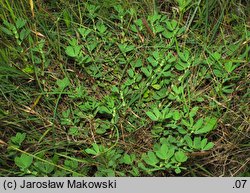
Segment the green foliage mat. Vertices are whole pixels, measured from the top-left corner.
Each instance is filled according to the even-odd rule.
[[[4,150],[5,157],[0,160],[0,164],[6,169],[13,167],[8,175],[59,176],[163,176],[183,174],[188,166],[188,160],[192,159],[192,155],[208,153],[214,150],[219,139],[214,133],[222,128],[220,122],[225,109],[229,111],[229,104],[233,94],[237,89],[237,82],[243,79],[236,71],[245,68],[245,62],[248,57],[249,47],[241,48],[241,58],[235,58],[234,52],[241,46],[242,42],[233,44],[225,49],[204,44],[201,39],[179,20],[170,17],[160,12],[139,17],[133,7],[126,9],[120,5],[112,5],[110,18],[100,17],[100,6],[89,3],[83,3],[84,12],[79,22],[74,22],[74,12],[72,15],[65,9],[59,17],[57,25],[46,31],[48,15],[36,28],[26,19],[19,17],[4,21],[0,29],[8,47],[0,55],[8,65],[5,67],[1,66],[0,79],[7,84],[17,85],[16,91],[12,87],[11,92],[19,92],[20,98],[13,98],[2,88],[1,101],[5,96],[19,106],[12,108],[12,113],[18,110],[20,113],[16,124],[12,124],[17,132],[10,131],[2,140],[9,140],[4,144],[9,148]],[[9,116],[6,109],[2,109],[2,120]],[[179,8],[182,13],[187,5],[181,4]],[[9,128],[11,124],[3,124],[3,128]],[[250,31],[246,31],[245,36],[249,39]],[[41,20],[42,15],[37,14],[37,18]],[[15,80],[22,80],[22,84]]]

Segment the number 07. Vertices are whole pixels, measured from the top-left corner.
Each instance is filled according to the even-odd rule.
[[[235,183],[235,188],[244,188],[246,184],[247,180],[236,180]]]

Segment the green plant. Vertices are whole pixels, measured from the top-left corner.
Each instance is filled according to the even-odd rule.
[[[248,87],[249,36],[246,3],[233,1],[193,1],[187,0],[165,1],[126,1],[116,2],[108,0],[100,1],[84,1],[47,1],[42,3],[38,0],[33,11],[26,2],[0,1],[1,13],[0,39],[2,43],[0,47],[0,117],[1,135],[0,175],[7,176],[154,176],[213,176],[230,175],[237,176],[245,168],[248,154],[247,134],[249,122],[247,119],[249,91]],[[229,160],[228,164],[222,166],[220,158],[226,154]],[[209,166],[205,157],[211,153],[209,160]],[[237,151],[240,147],[242,154]]]
[[[15,157],[15,161],[14,159],[16,165],[20,168],[20,170],[26,173],[28,172],[28,169],[31,165],[33,161],[33,157],[29,156],[25,154],[21,154],[21,156],[19,157]]]
[[[93,155],[96,159],[97,163],[99,163],[99,165],[97,167],[98,170],[95,176],[115,176],[117,172],[121,175],[125,175],[121,172],[116,171],[116,169],[118,165],[119,162],[118,161],[120,158],[123,151],[119,150],[112,149],[108,149],[101,145],[96,144],[92,144],[92,148],[89,148],[85,149],[85,152],[90,155]]]
[[[16,132],[16,135],[12,137],[11,136],[11,141],[14,145],[21,146],[21,145],[24,140],[26,136],[26,133],[22,133],[18,132],[17,134]]]
[[[24,26],[25,26],[27,21],[21,18],[18,18],[15,23],[15,25],[14,25],[6,20],[3,21],[3,24],[6,26],[1,26],[1,31],[10,36],[14,36],[16,40],[17,45],[20,46],[22,46],[21,45],[26,37],[29,35],[30,31],[29,29],[25,29]],[[22,47],[20,47],[19,48],[20,52],[24,52],[23,51]]]

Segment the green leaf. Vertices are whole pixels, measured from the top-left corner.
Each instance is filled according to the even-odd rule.
[[[154,58],[154,59],[158,61],[160,59],[160,55],[158,51],[154,51],[152,54]]]
[[[175,170],[176,175],[177,174],[180,174],[181,172],[181,170],[178,166]]]
[[[92,145],[94,149],[97,153],[100,153],[100,150],[98,144],[95,143]]]
[[[163,38],[164,36],[167,40],[168,39],[172,38],[175,34],[174,32],[171,32],[167,30],[166,30],[162,32]]]
[[[217,122],[217,118],[213,117],[209,118],[206,118],[205,121],[205,126],[200,129],[196,130],[195,133],[196,134],[201,134],[210,132],[215,126]]]
[[[154,152],[150,151],[148,152],[146,157],[144,157],[144,161],[149,165],[153,166],[157,166],[156,165],[159,161],[155,155]]]
[[[58,79],[56,82],[56,83],[61,90],[62,90],[69,86],[70,85],[70,81],[66,76],[65,78],[61,80],[62,79]]]
[[[26,136],[26,133],[21,133],[19,132],[15,135],[17,136],[11,137],[11,141],[16,145],[20,146],[21,144],[24,140]]]
[[[161,90],[154,92],[153,98],[157,100],[159,100],[166,97],[168,93],[168,92],[166,88],[161,88]],[[162,114],[164,114],[163,111]],[[164,116],[165,118],[165,115]]]
[[[153,112],[156,116],[156,117],[160,118],[161,117],[161,113],[157,107],[155,107],[151,110],[153,110]]]
[[[68,168],[75,170],[78,168],[78,161],[74,160],[65,160],[64,162],[64,166],[66,166]]]
[[[70,111],[71,113],[70,109],[66,109],[68,110],[62,111],[62,114],[63,118],[68,118],[70,115]]]
[[[173,115],[173,119],[176,121],[180,120],[181,116],[180,112],[178,110],[174,110]]]
[[[140,176],[140,172],[138,167],[133,166],[131,171],[129,171],[132,175],[134,177],[139,177]]]
[[[147,111],[146,113],[151,120],[154,121],[158,121],[158,117],[152,112],[151,111]]]
[[[21,154],[21,156],[19,157],[15,157],[14,162],[15,160],[15,164],[21,169],[24,170],[28,168],[29,168],[33,161],[33,157],[30,156],[25,154]]]
[[[138,73],[136,73],[134,79],[136,80],[134,81],[140,83],[142,78],[142,75]],[[134,88],[138,88],[139,89],[138,85],[134,85],[133,84]]]
[[[208,140],[206,139],[208,138],[204,138],[201,142],[201,149],[203,149],[206,145]]]
[[[135,49],[135,46],[131,45],[130,45],[126,47],[126,52],[129,52]]]
[[[167,159],[169,159],[174,156],[175,152],[175,150],[172,146],[172,149],[171,147],[167,153]]]
[[[82,28],[78,28],[78,32],[80,33],[82,37],[86,39],[89,34],[90,34],[91,30],[91,29]]]
[[[149,170],[147,169],[149,168],[146,168],[144,164],[141,162],[139,162],[138,165],[139,168],[145,171]],[[146,158],[143,154],[143,159],[147,159]]]
[[[99,6],[88,3],[85,5],[87,10],[88,10],[89,14],[89,15],[92,19],[96,17],[96,14],[95,14],[99,8]]]
[[[151,85],[154,89],[159,90],[161,89],[161,85],[159,84],[154,84],[152,85]]]
[[[82,46],[81,45],[77,45],[75,46],[74,47],[74,51],[77,57],[78,56],[80,55],[80,50],[81,52]],[[93,43],[92,45],[94,45]]]
[[[222,70],[214,69],[213,72],[215,75],[215,76],[219,78],[224,76],[224,74],[220,71]]]
[[[28,74],[33,74],[34,72],[34,66],[28,65],[26,66],[24,66],[26,67],[22,69],[22,71]]]
[[[67,46],[65,51],[68,56],[73,57],[77,57],[77,53],[75,52],[74,47],[70,46]]]
[[[69,132],[67,132],[71,135],[76,136],[79,134],[79,131],[77,127],[71,127],[70,129],[69,127]]]
[[[107,130],[110,129],[110,125],[108,124],[102,123],[104,124],[99,125],[101,126],[97,128],[96,131],[97,134],[102,134],[106,133]]]
[[[189,114],[189,116],[194,117],[196,115],[199,108],[200,107],[196,106],[192,108]]]
[[[175,29],[176,28],[178,24],[176,20],[171,20],[171,24],[173,29]]]
[[[193,125],[192,130],[195,131],[201,128],[201,127],[203,123],[203,118],[199,118],[201,119],[197,119],[199,120]]]
[[[176,57],[170,52],[167,52],[169,53],[165,56],[165,60],[169,63],[174,63],[172,62],[176,61]],[[171,68],[171,65],[170,66]]]
[[[231,73],[233,70],[233,68],[234,70],[233,65],[231,61],[226,63],[225,64],[225,68],[228,73]]]
[[[9,30],[13,30],[11,31],[16,32],[17,31],[15,26],[7,21],[5,19],[3,23]]]
[[[166,65],[164,63],[164,68],[163,69],[164,73],[162,74],[166,73],[170,73],[171,75],[171,70],[167,71],[170,67],[171,69],[171,65],[170,64]]]
[[[130,156],[128,154],[124,154],[123,158],[123,162],[126,164],[131,165],[132,164],[132,160]]]
[[[177,34],[179,36],[183,35],[185,33],[186,29],[186,27],[184,26],[180,28],[179,27]]]
[[[214,143],[211,142],[207,143],[207,145],[201,150],[205,150],[204,151],[212,149],[214,147]]]
[[[167,156],[168,150],[168,145],[167,144],[163,144],[158,151],[155,152],[158,158],[159,156],[159,158],[164,160],[168,159],[168,154]]]
[[[106,133],[107,130],[106,129],[101,127],[102,128],[97,128],[96,131],[97,134],[101,135],[105,133]]]
[[[69,27],[70,29],[71,19],[71,15],[67,9],[64,9],[63,14],[63,19],[68,29]]]
[[[197,149],[201,149],[201,137],[195,137],[193,143],[193,148]]]
[[[153,24],[154,23],[161,18],[161,15],[160,15],[156,13],[154,15],[150,15],[148,16],[148,20]]]
[[[189,52],[188,50],[184,50],[184,52],[179,52],[178,54],[182,61],[187,62],[189,58],[190,53]]]
[[[130,29],[134,32],[138,32],[138,30],[136,26],[137,25],[132,24],[131,26],[130,24]]]
[[[161,24],[160,26],[159,24],[155,26],[155,32],[156,34],[161,32],[165,30],[165,29]]]
[[[26,20],[19,18],[18,18],[16,22],[16,26],[18,30],[19,29],[23,27],[26,23]]]
[[[134,77],[134,73],[133,69],[129,68],[131,69],[127,69],[129,70],[127,71],[130,78],[133,78]]]
[[[176,69],[180,71],[184,70],[188,68],[189,68],[190,65],[188,64],[190,63],[182,62],[180,59],[177,64],[175,66]]]
[[[125,16],[126,12],[123,7],[119,4],[117,5],[115,5],[114,8],[118,13],[119,17],[121,17]]]
[[[173,116],[173,112],[169,110],[169,109],[167,105],[162,111],[161,113],[163,118],[166,119],[168,119],[172,117]]]
[[[98,155],[100,153],[99,146],[97,144],[93,144],[92,147],[93,148],[89,148],[85,149],[85,152],[89,154],[96,155]]]
[[[236,86],[234,85],[226,85],[228,86],[223,86],[222,89],[223,92],[229,94],[234,92],[234,89],[232,87]]]
[[[212,56],[215,60],[219,60],[221,58],[221,54],[217,52],[216,52],[212,54]]]
[[[98,153],[92,149],[88,148],[85,150],[86,153],[94,155],[97,155]]]
[[[78,40],[75,38],[74,38],[70,40],[69,43],[72,47],[74,47],[78,45]]]
[[[156,61],[153,57],[149,56],[147,59],[150,64],[154,67],[156,67],[158,64],[157,59]]]
[[[178,3],[178,7],[179,5],[180,12],[184,12],[186,7],[190,4],[192,0],[176,0]]]
[[[34,165],[42,172],[46,174],[50,174],[54,169],[54,166],[48,163],[43,162],[39,161],[37,162],[35,162]]]
[[[182,93],[183,87],[182,86],[178,87],[175,85],[174,86],[173,84],[172,89],[175,93],[176,94],[178,95]]]
[[[178,24],[176,20],[172,20],[171,22],[169,21],[166,22],[166,26],[169,31],[174,31],[177,26],[177,24]]]
[[[133,22],[138,26],[141,31],[143,27],[143,24],[142,19],[138,19]]]
[[[29,35],[30,31],[25,29],[21,29],[23,30],[20,32],[20,40],[22,41]]]
[[[193,145],[193,143],[191,137],[189,135],[185,135],[184,139],[189,147],[191,148]]]
[[[97,27],[97,29],[100,33],[104,33],[107,29],[107,28],[104,24],[100,23],[101,24],[98,23],[96,27]]]
[[[135,63],[132,63],[134,68],[137,68],[142,66],[143,64],[142,60],[141,59],[137,59]]]
[[[189,117],[189,121],[191,126],[194,124],[194,120],[193,117]]]
[[[181,163],[187,161],[187,157],[185,153],[183,151],[179,151],[175,153],[175,157],[176,161],[180,162]]]
[[[112,111],[108,108],[104,106],[100,106],[99,105],[98,110],[101,114],[112,114]]]
[[[136,47],[132,45],[122,44],[118,44],[118,46],[121,51],[121,52],[126,53],[134,49]]]
[[[12,31],[11,31],[8,29],[2,26],[0,26],[1,31],[8,35],[13,35]]]
[[[181,122],[183,125],[189,128],[190,128],[191,125],[187,120],[183,119],[182,118]]]
[[[150,66],[146,67],[148,68],[145,67],[141,67],[141,71],[148,77],[151,75],[152,71],[152,67]]]
[[[127,86],[129,86],[135,83],[134,79],[129,79],[129,78],[123,83]]]
[[[187,130],[186,130],[183,128],[179,126],[178,125],[177,129],[179,133],[184,135],[187,134]]]

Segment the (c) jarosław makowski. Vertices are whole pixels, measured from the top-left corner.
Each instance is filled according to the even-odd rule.
[[[50,180],[44,181],[33,181],[23,180],[21,184],[20,183],[20,188],[25,189],[43,189],[63,188],[67,188],[71,189],[76,188],[95,189],[103,189],[101,188],[108,189],[113,189],[117,188],[117,185],[116,180],[97,181],[78,180],[72,180],[67,180],[66,184],[65,181],[54,181]]]

